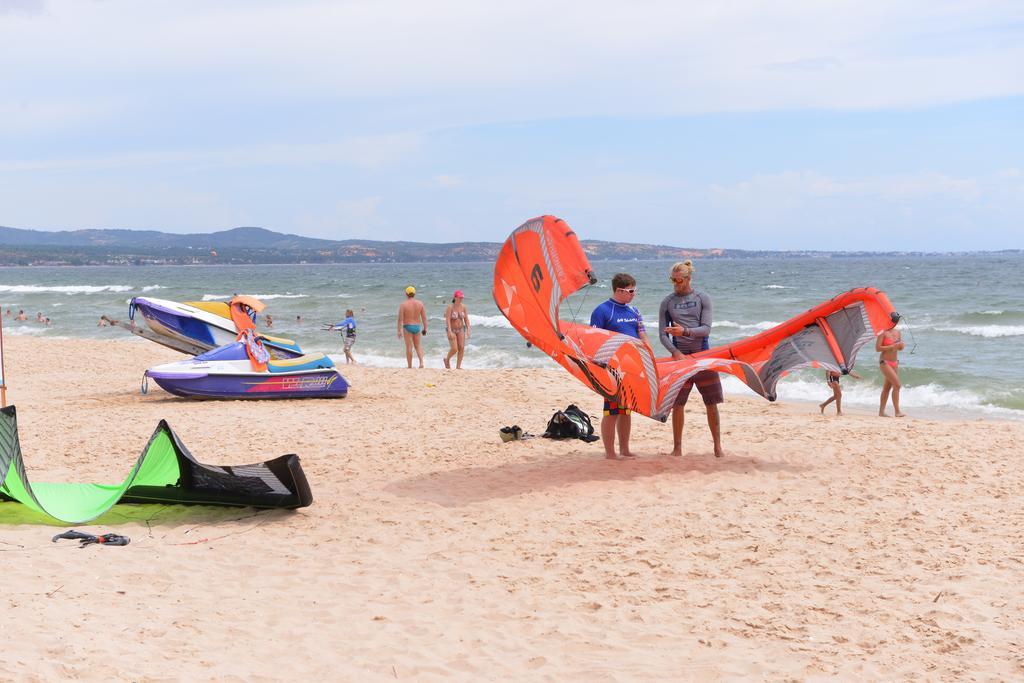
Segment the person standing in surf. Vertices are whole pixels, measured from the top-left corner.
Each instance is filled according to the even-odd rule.
[[[595,308],[591,315],[590,326],[596,327],[631,336],[639,339],[649,346],[641,314],[631,303],[635,297],[636,281],[630,274],[618,273],[612,279],[613,296]],[[607,459],[617,459],[615,448],[615,436],[619,438],[619,454],[626,459],[636,457],[629,451],[629,441],[631,429],[631,411],[606,399],[604,403],[604,415],[601,422],[601,437],[604,444]]]
[[[351,308],[345,311],[346,318],[342,321],[331,325],[329,329],[342,331],[344,339],[344,351],[346,359],[346,363],[357,364],[357,362],[352,354],[351,350],[356,340],[356,322],[354,318],[354,312]]]
[[[467,309],[463,303],[464,295],[462,290],[456,290],[453,296],[452,303],[446,308],[444,316],[447,336],[450,345],[450,349],[444,359],[445,368],[451,368],[451,358],[457,355],[456,362],[456,369],[461,369],[466,344],[470,334],[470,326]]]
[[[892,403],[895,417],[902,417],[906,415],[901,412],[899,403],[900,399],[901,382],[898,371],[899,365],[898,352],[905,348],[900,332],[894,329],[898,321],[897,317],[892,328],[881,333],[876,339],[875,349],[880,353],[879,366],[884,382],[881,392],[880,399],[879,416],[888,417],[885,409],[891,393]]]
[[[424,304],[415,299],[416,293],[415,287],[409,286],[405,289],[406,299],[399,307],[397,320],[398,326],[398,339],[404,338],[408,368],[412,369],[412,358],[414,349],[418,359],[420,368],[424,368],[423,354],[421,343],[421,336],[427,333],[427,317]]]
[[[692,280],[694,268],[691,260],[673,264],[670,273],[674,291],[661,302],[659,313],[659,326],[666,325],[660,329],[659,338],[664,347],[670,351],[674,359],[681,359],[685,356],[707,349],[712,323],[712,306],[710,297],[705,293],[693,289]],[[673,448],[671,455],[682,456],[682,436],[684,425],[684,409],[692,388],[696,386],[705,404],[709,429],[712,435],[715,457],[721,457],[725,454],[721,444],[719,406],[724,400],[722,385],[717,372],[706,370],[697,373],[683,385],[676,399],[672,412]]]

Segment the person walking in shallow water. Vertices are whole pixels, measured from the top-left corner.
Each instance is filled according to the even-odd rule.
[[[447,307],[444,315],[446,330],[450,348],[444,359],[445,368],[451,368],[451,357],[456,356],[456,369],[461,369],[466,344],[470,334],[470,325],[467,310],[463,303],[464,296],[462,290],[456,290],[453,296],[452,303]]]
[[[416,293],[415,287],[409,285],[405,290],[407,299],[400,305],[397,318],[399,339],[404,338],[408,368],[412,369],[412,357],[414,349],[418,359],[420,368],[424,368],[423,355],[421,344],[421,336],[427,333],[427,317],[423,303],[415,299]]]
[[[899,331],[895,330],[895,322],[893,328],[882,332],[876,339],[876,351],[880,352],[879,363],[879,368],[884,380],[880,398],[879,416],[887,417],[886,406],[891,393],[892,403],[895,417],[902,417],[906,415],[900,410],[900,392],[902,384],[898,372],[899,365],[898,352],[906,347]]]
[[[342,331],[344,339],[344,351],[346,359],[346,363],[357,364],[352,354],[351,350],[356,340],[356,322],[354,318],[354,312],[351,308],[345,311],[346,318],[342,321],[331,325],[329,329]]]

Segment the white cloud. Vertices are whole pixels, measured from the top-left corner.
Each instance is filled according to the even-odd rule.
[[[1017,191],[1024,191],[1024,180],[1017,169],[1010,169],[978,178],[952,176],[933,172],[848,179],[838,179],[815,172],[787,171],[779,173],[759,175],[730,185],[712,184],[708,189],[718,203],[742,206],[762,203],[767,199],[785,197],[790,202],[798,202],[807,199],[832,198],[844,198],[891,201],[909,199],[925,199],[938,197],[963,202],[974,202],[995,192],[1005,192],[1005,186],[1016,181]]]
[[[471,0],[400,0],[377,2],[331,0],[105,0],[0,0],[0,222],[24,227],[109,225],[197,230],[252,224],[329,236],[339,229],[364,231],[358,235],[399,237],[412,226],[433,226],[448,239],[475,237],[483,230],[547,210],[582,216],[594,225],[629,226],[634,238],[667,242],[676,222],[691,219],[714,230],[724,245],[744,243],[722,226],[779,227],[817,221],[820,214],[845,214],[869,222],[909,212],[914,216],[967,213],[976,224],[1016,225],[1024,200],[1019,169],[993,175],[977,170],[1013,164],[1015,138],[983,161],[964,153],[964,173],[881,174],[908,167],[881,149],[870,159],[829,159],[827,173],[812,168],[754,175],[752,169],[787,169],[786,153],[766,144],[752,150],[724,147],[721,158],[701,144],[678,161],[700,171],[675,179],[656,143],[625,153],[589,149],[584,138],[593,119],[608,117],[613,138],[617,120],[742,111],[823,109],[888,110],[1024,95],[1024,6],[1017,1],[865,3],[861,0],[712,3],[523,0],[502,5]],[[506,159],[466,159],[454,143],[461,134],[473,150],[510,149],[494,142],[523,141]],[[565,144],[530,121],[574,118]],[[943,169],[941,147],[964,151],[970,142],[935,139],[935,153],[919,167]],[[522,137],[509,125],[465,130],[466,125],[523,122]],[[546,160],[533,161],[531,146],[543,144]],[[708,185],[712,179],[746,177],[746,181]],[[940,115],[929,120],[938,128],[952,126]]]
[[[373,169],[404,161],[418,153],[421,136],[409,133],[359,136],[339,141],[316,144],[270,144],[242,147],[216,147],[160,149],[67,158],[0,161],[0,172],[15,173],[33,171],[41,172],[75,170],[127,169],[166,165],[241,166],[335,164]]]
[[[449,189],[461,186],[464,182],[456,176],[444,174],[433,176],[432,183],[435,186]]]
[[[0,0],[0,15],[7,14],[21,13],[28,14],[38,14],[42,12],[44,8],[43,0]]]
[[[0,43],[17,66],[0,79],[8,95],[34,102],[60,102],[49,83],[75,83],[83,102],[132,92],[161,104],[160,92],[180,103],[283,98],[321,102],[429,101],[410,116],[449,123],[587,115],[654,116],[753,109],[910,107],[1024,93],[1024,5],[1013,2],[955,3],[770,2],[700,4],[658,0],[641,3],[524,1],[505,5],[458,0],[386,2],[248,1],[212,3],[196,0],[161,2],[52,0],[44,13],[10,15],[0,27]],[[398,104],[387,116],[402,116]]]

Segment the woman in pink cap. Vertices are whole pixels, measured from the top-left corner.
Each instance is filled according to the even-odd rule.
[[[450,362],[452,357],[457,355],[456,368],[461,369],[466,343],[470,335],[470,324],[467,310],[463,302],[464,296],[462,290],[456,290],[453,296],[452,303],[447,306],[444,317],[447,335],[451,347],[444,360],[445,368],[451,368]]]

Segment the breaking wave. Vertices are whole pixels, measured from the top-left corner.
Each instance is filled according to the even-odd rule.
[[[306,298],[310,295],[304,294],[295,294],[288,293],[284,294],[253,294],[249,295],[263,301],[278,299],[291,299]],[[210,301],[227,300],[231,299],[233,295],[204,294],[201,301]]]
[[[486,316],[470,314],[469,321],[471,325],[477,325],[483,327],[512,329],[512,325],[504,316],[500,315]]]
[[[950,332],[954,332],[967,335],[990,338],[1024,336],[1024,325],[1015,326],[993,325],[980,325],[976,326],[958,326],[936,327],[936,331]]]
[[[721,320],[723,321],[714,322],[712,327],[715,328],[721,327],[732,328],[742,331],[750,331],[759,332],[767,330],[777,326],[782,323],[774,321],[763,321],[749,324],[739,323],[728,320]]]

